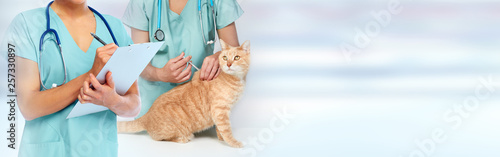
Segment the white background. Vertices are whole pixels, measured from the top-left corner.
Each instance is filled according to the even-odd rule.
[[[381,27],[379,34],[370,38],[371,42],[348,60],[338,47],[343,43],[353,44],[356,28],[362,29],[375,19],[370,12],[386,9],[389,0],[323,0],[309,1],[287,0],[238,0],[245,13],[236,23],[240,41],[251,40],[252,54],[252,64],[248,77],[245,95],[232,111],[232,124],[235,137],[248,144],[244,149],[235,149],[217,140],[213,129],[200,134],[188,144],[154,141],[146,134],[119,134],[119,156],[252,156],[245,153],[254,150],[257,156],[287,156],[400,157],[418,156],[449,157],[500,157],[500,110],[499,83],[495,83],[494,91],[488,98],[479,101],[479,106],[461,115],[452,111],[463,106],[464,100],[473,100],[477,87],[482,87],[481,79],[490,77],[496,82],[500,82],[500,45],[500,2],[493,0],[463,0],[459,1],[437,0],[401,1],[402,12],[392,16],[391,21],[386,27]],[[13,17],[23,10],[46,6],[47,0],[26,0],[8,1],[2,0],[0,7],[2,11],[0,33],[4,33]],[[103,13],[121,18],[128,1],[111,0],[107,1],[89,0],[88,4]],[[5,137],[7,107],[1,107],[0,112],[0,137]],[[435,140],[421,148],[418,143],[429,142],[436,130],[441,130],[445,139],[439,142]],[[276,120],[284,109],[293,116],[286,125]],[[7,140],[1,139],[0,150],[10,156],[12,152],[6,148]],[[5,99],[6,82],[2,76],[0,86],[1,98]],[[447,112],[449,117],[459,118],[463,122],[454,129],[455,121],[445,120]],[[285,127],[278,131],[275,126]],[[250,142],[256,138],[257,144]]]

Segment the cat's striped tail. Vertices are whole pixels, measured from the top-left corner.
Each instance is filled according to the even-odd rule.
[[[140,118],[133,121],[121,121],[117,122],[117,129],[118,133],[134,133],[139,132],[145,130],[144,126],[142,125],[141,118]]]

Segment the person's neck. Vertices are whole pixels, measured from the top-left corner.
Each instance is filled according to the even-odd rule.
[[[71,18],[76,18],[83,17],[91,13],[91,11],[86,3],[87,2],[80,4],[75,4],[68,1],[59,0],[55,0],[50,7],[60,16],[63,16]]]

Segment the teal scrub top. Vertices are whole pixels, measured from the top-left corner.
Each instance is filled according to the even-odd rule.
[[[117,156],[117,139],[116,114],[109,110],[75,118],[67,119],[66,118],[75,105],[76,101],[59,111],[30,121],[26,121],[19,151],[19,156],[23,157],[34,156],[54,157],[103,156]],[[5,38],[7,42],[15,46],[15,51],[17,56],[31,60],[40,64],[39,55],[39,41],[42,34],[46,29],[46,18],[45,13],[46,7],[23,12],[17,15],[12,22],[6,34]],[[56,30],[60,38],[63,53],[67,67],[68,81],[73,79],[85,73],[90,70],[93,64],[96,48],[104,46],[94,38],[87,52],[83,52],[74,41],[62,21],[54,11],[50,9],[49,14],[51,28]],[[46,35],[43,48],[42,61],[42,80],[47,88],[51,87],[53,83],[61,84],[64,78],[64,74],[61,57],[56,44],[52,39],[56,39],[54,35]],[[103,15],[109,24],[120,46],[126,46],[133,43],[127,34],[120,20],[108,15]],[[100,37],[107,43],[113,43],[112,38],[101,18],[95,14],[96,20],[96,34]],[[39,90],[44,90],[41,86]]]
[[[178,56],[181,52],[185,52],[186,56],[191,55],[193,63],[200,68],[205,57],[213,54],[214,48],[213,44],[208,45],[204,44],[199,18],[198,5],[198,0],[188,0],[180,15],[170,10],[169,4],[168,0],[162,0],[161,13],[161,28],[165,35],[165,43],[151,61],[153,67],[162,68],[169,60]],[[149,32],[149,38],[151,42],[159,42],[153,37],[157,29],[158,17],[158,0],[130,0],[129,4],[122,19],[124,24],[137,29]],[[148,81],[140,77],[138,82],[141,99],[141,111],[137,118],[145,114],[153,104],[157,97],[178,85],[175,83]],[[235,21],[243,14],[243,12],[236,0],[214,0],[214,7],[217,29],[223,28]],[[209,0],[201,0],[202,16],[205,38],[214,39],[215,35],[213,20],[213,16]],[[197,70],[192,67],[194,73]]]

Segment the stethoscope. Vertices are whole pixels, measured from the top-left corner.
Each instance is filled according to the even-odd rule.
[[[67,77],[67,73],[65,61],[62,51],[61,43],[58,35],[56,31],[56,30],[50,28],[50,20],[49,11],[50,5],[55,1],[53,1],[48,4],[46,9],[47,27],[46,31],[43,32],[40,39],[39,52],[40,50],[38,69],[39,69],[40,81],[41,86],[42,84],[43,89],[48,90],[45,86],[42,81],[42,73],[41,69],[42,61],[42,49],[44,42],[44,38],[46,34],[53,33],[55,36],[55,42],[57,43],[60,54],[62,59],[64,71],[64,79],[62,84],[58,85],[55,83],[52,84],[52,87],[57,87],[62,85],[66,83]],[[98,12],[94,9],[89,6],[88,8],[94,13],[98,15],[102,20],[106,26],[113,39],[114,43],[118,46],[118,43],[109,25],[104,17]]]
[[[161,25],[161,1],[163,0],[158,0],[158,6],[157,25],[157,29],[154,36],[156,40],[161,41],[163,41],[165,37],[164,33],[161,29],[160,27]],[[198,0],[198,8],[200,24],[200,27],[202,31],[202,35],[204,44],[209,45],[209,44],[213,44],[216,42],[213,40],[206,41],[204,30],[203,27],[201,8],[201,0]],[[212,12],[213,16],[214,30],[216,26],[215,14],[213,6],[213,0],[210,0],[210,5]]]

